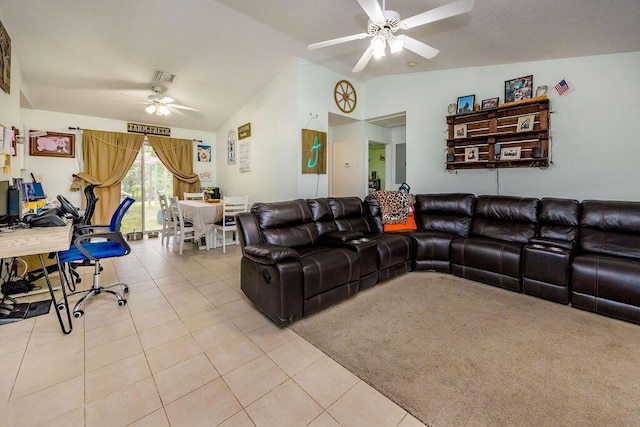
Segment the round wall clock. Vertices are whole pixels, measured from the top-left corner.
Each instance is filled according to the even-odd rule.
[[[336,85],[334,89],[334,99],[338,107],[341,111],[345,113],[349,113],[353,112],[356,107],[357,101],[357,97],[355,89],[349,81],[345,80],[340,80]]]

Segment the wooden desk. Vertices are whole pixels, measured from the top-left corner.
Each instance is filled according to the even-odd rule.
[[[72,224],[68,223],[65,227],[43,227],[41,228],[6,230],[0,233],[0,258],[9,258],[30,255],[38,255],[43,269],[44,275],[51,297],[62,331],[66,334],[70,333],[72,329],[71,318],[65,287],[61,273],[60,275],[61,285],[69,326],[68,331],[65,327],[60,312],[57,308],[56,300],[51,282],[46,269],[43,254],[47,254],[53,252],[57,252],[69,249],[72,236]],[[59,270],[61,267],[57,259]]]
[[[182,212],[184,218],[192,222],[194,227],[194,234],[197,239],[203,236],[206,236],[215,222],[221,219],[223,210],[222,207],[222,203],[211,203],[200,200],[181,200],[179,202]]]

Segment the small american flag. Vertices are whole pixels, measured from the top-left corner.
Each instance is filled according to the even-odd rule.
[[[569,91],[569,86],[565,80],[566,79],[562,79],[555,87],[555,88],[559,94],[559,95],[563,95],[568,89]]]

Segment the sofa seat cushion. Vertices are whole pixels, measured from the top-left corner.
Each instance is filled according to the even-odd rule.
[[[594,254],[585,254],[574,257],[572,264],[572,293],[577,294],[588,295],[607,300],[624,303],[630,305],[640,307],[640,264],[636,259]],[[597,311],[597,307],[593,305],[592,310]]]
[[[451,263],[462,266],[486,271],[514,278],[519,278],[521,274],[521,254],[523,245],[519,243],[483,237],[471,237],[469,238],[456,238],[451,243]]]
[[[381,271],[400,264],[410,263],[413,255],[413,241],[408,235],[402,234],[387,233],[383,234],[376,234],[368,236],[371,240],[375,241],[377,245],[379,268]]]
[[[300,252],[301,257],[299,262],[302,269],[303,291],[303,298],[306,299],[346,284],[358,281],[360,274],[360,260],[357,253],[347,248],[331,248],[319,246],[303,248]]]

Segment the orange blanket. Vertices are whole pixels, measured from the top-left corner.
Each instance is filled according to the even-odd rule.
[[[399,232],[416,230],[417,228],[413,212],[409,215],[406,223],[398,224],[383,224],[385,232]]]

